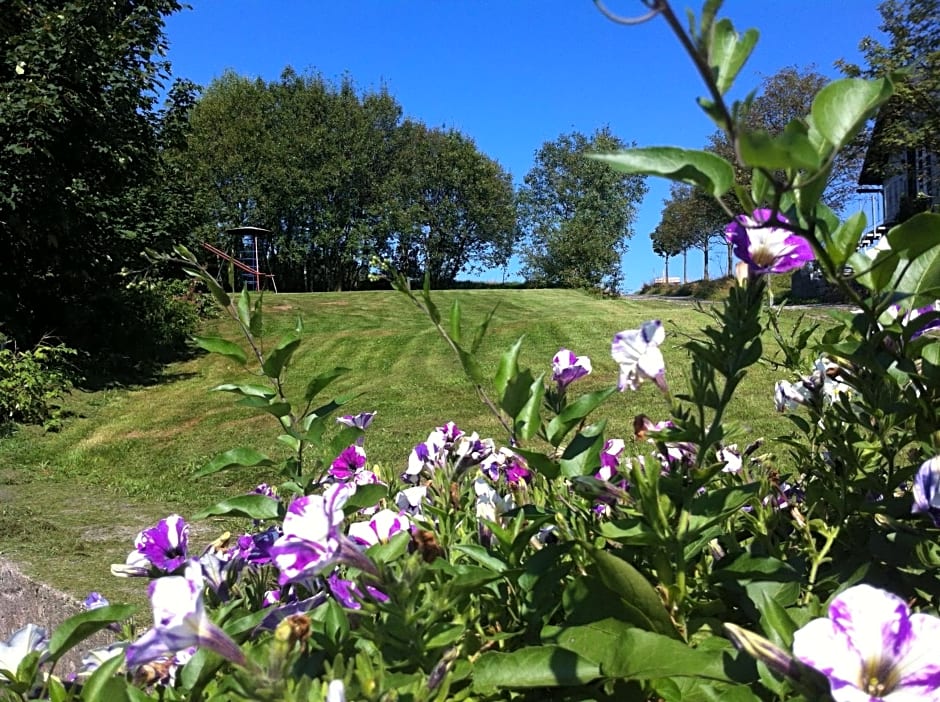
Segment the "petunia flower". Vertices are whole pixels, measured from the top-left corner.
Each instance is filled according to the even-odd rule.
[[[556,353],[552,360],[552,380],[558,384],[559,390],[563,390],[572,382],[591,373],[592,367],[589,357],[585,356],[576,356],[572,351],[563,348]]]
[[[209,619],[204,609],[203,598],[204,581],[201,568],[198,562],[194,560],[187,563],[183,575],[159,578],[150,583],[149,594],[153,608],[153,627],[127,648],[126,654],[128,667],[134,667],[183,650],[192,646],[207,648],[237,664],[244,665],[246,660],[239,646],[223,631]]]
[[[612,342],[611,353],[613,360],[620,365],[618,388],[621,392],[627,389],[636,390],[644,378],[652,380],[663,392],[667,391],[664,359],[659,348],[666,335],[660,320],[647,321],[638,329],[621,331],[615,335]]]
[[[413,516],[421,514],[427,497],[427,486],[421,485],[407,488],[397,493],[395,497],[395,503],[399,510]]]
[[[888,592],[866,585],[858,585],[840,593],[830,605],[827,617],[814,620],[794,633],[793,652],[797,659],[821,672],[828,678],[832,697],[837,702],[903,702],[918,700],[925,702],[940,702],[940,658],[936,655],[940,641],[940,618],[920,613],[911,613],[904,600]]]
[[[814,259],[814,255],[807,240],[784,229],[768,224],[775,214],[770,209],[758,209],[753,212],[753,216],[739,215],[725,227],[726,240],[732,245],[734,253],[739,259],[747,264],[750,271],[755,274],[782,273],[795,269]],[[789,221],[782,215],[777,212],[777,220],[785,224]]]
[[[918,318],[924,315],[931,315],[931,319],[914,326],[918,328],[911,335],[911,340],[915,339],[928,331],[940,328],[940,300],[937,300],[930,304],[919,308],[913,309],[905,313],[902,310],[901,306],[896,304],[890,306],[887,311],[888,317],[892,319],[900,319],[901,326],[907,327]]]
[[[600,469],[594,476],[601,480],[610,481],[620,467],[620,458],[625,449],[625,442],[621,439],[608,439],[600,453]]]
[[[743,464],[741,455],[736,444],[731,444],[721,448],[716,453],[718,461],[724,464],[722,472],[735,474],[739,473],[742,469]]]
[[[926,513],[936,526],[940,526],[940,455],[924,462],[915,475],[912,489],[913,501],[912,513]]]
[[[109,644],[105,646],[89,650],[82,657],[82,664],[76,674],[78,678],[88,677],[98,669],[104,663],[120,655],[124,655],[127,645],[127,641],[117,641]]]
[[[154,527],[141,531],[135,539],[135,547],[137,552],[147,559],[154,568],[165,573],[173,573],[180,569],[186,562],[188,558],[187,552],[189,527],[181,516],[174,514],[158,522]]]
[[[391,537],[402,531],[408,531],[411,525],[407,515],[387,509],[383,509],[375,514],[369,522],[356,522],[350,525],[347,531],[348,536],[361,545],[366,547],[381,543],[387,543]]]
[[[374,411],[370,412],[363,412],[356,415],[345,415],[336,419],[336,422],[343,425],[364,430],[371,424],[377,412]]]
[[[279,581],[281,585],[314,576],[335,564],[339,559],[341,528],[344,518],[343,506],[356,489],[353,484],[337,483],[327,487],[322,495],[310,495],[297,498],[289,506],[282,527],[283,533],[270,548],[270,555],[281,573]]]
[[[49,638],[45,629],[34,624],[28,624],[18,630],[6,641],[0,641],[0,671],[6,671],[15,674],[23,660],[32,652],[40,651],[42,660],[47,654]],[[0,681],[7,681],[6,677],[0,672]]]
[[[354,477],[357,472],[365,466],[367,458],[364,449],[356,443],[345,448],[332,463],[329,471],[329,475],[336,480],[346,481]]]

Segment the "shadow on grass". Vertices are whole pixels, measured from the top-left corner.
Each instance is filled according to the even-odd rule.
[[[89,355],[76,367],[77,375],[74,381],[75,387],[83,391],[92,392],[111,389],[128,389],[166,384],[195,377],[198,373],[173,371],[167,370],[170,364],[187,361],[206,354],[203,350],[187,348],[171,354],[165,354],[159,359],[135,358],[113,354],[103,354]]]

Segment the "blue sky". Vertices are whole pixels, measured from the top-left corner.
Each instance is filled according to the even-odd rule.
[[[607,123],[619,137],[644,146],[670,144],[700,149],[714,128],[694,102],[705,90],[662,18],[634,27],[617,26],[603,17],[589,0],[190,0],[193,7],[167,19],[173,74],[206,85],[228,68],[244,75],[276,79],[285,66],[318,71],[328,79],[350,74],[360,90],[387,86],[409,116],[430,125],[453,127],[474,139],[480,149],[507,169],[518,184],[533,164],[535,151],[546,141],[573,130],[589,133]],[[878,35],[878,0],[726,0],[721,15],[731,18],[739,32],[754,26],[762,35],[738,82],[738,98],[758,85],[760,78],[788,65],[813,66],[822,73],[837,78],[836,59],[858,60],[857,44],[864,35]],[[652,252],[648,235],[657,225],[668,183],[651,179],[624,262],[624,290],[634,290],[663,272],[663,261]],[[639,0],[608,0],[608,7],[623,14],[642,12]],[[701,253],[689,254],[689,278],[701,277]],[[482,275],[487,281],[513,277],[513,267]],[[712,274],[722,273],[724,256],[713,256]],[[673,3],[680,13],[687,7],[701,8],[681,1]],[[680,272],[679,261],[670,265],[670,275]]]

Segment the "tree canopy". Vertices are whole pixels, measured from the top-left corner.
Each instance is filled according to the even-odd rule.
[[[707,280],[709,276],[709,250],[711,243],[721,236],[729,217],[714,198],[698,189],[688,185],[675,183],[671,186],[669,198],[665,201],[660,222],[651,235],[652,244],[654,252],[667,258],[677,255],[691,248],[699,248],[703,253],[703,278]]]
[[[0,154],[0,240],[7,274],[0,278],[0,327],[21,343],[31,343],[47,332],[76,343],[91,342],[98,326],[89,310],[95,299],[122,287],[121,268],[138,264],[143,247],[157,244],[161,232],[151,230],[154,192],[151,188],[158,161],[160,119],[155,110],[157,91],[168,74],[163,31],[165,17],[181,8],[175,0],[116,3],[106,0],[65,3],[48,0],[15,0],[5,3],[0,23],[5,38],[0,44]]]
[[[277,81],[252,80],[229,72],[210,84],[193,108],[185,158],[202,191],[213,224],[205,234],[223,247],[232,245],[222,232],[227,228],[246,225],[261,226],[274,232],[264,244],[265,268],[276,275],[279,288],[287,290],[334,290],[355,288],[366,280],[371,255],[389,257],[409,275],[421,276],[427,268],[436,285],[451,283],[460,273],[496,263],[508,257],[514,231],[511,182],[501,167],[478,150],[472,140],[456,131],[431,128],[412,120],[401,121],[401,105],[384,89],[359,92],[348,75],[334,84],[315,73],[299,74],[288,67]]]
[[[589,158],[589,154],[615,152],[625,148],[627,144],[605,127],[595,131],[590,137],[578,132],[561,135],[555,140],[544,143],[535,156],[535,164],[525,177],[517,195],[517,216],[526,244],[523,254],[524,272],[528,279],[545,286],[618,288],[622,280],[621,259],[627,248],[638,206],[648,189],[644,177],[616,172],[604,163]]]

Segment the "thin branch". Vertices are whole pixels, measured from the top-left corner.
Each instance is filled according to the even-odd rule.
[[[601,0],[594,0],[595,7],[608,19],[617,24],[629,26],[639,25],[651,20],[663,11],[664,3],[660,0],[652,0],[652,2],[643,2],[651,9],[645,14],[638,17],[627,17],[614,13],[605,6]]]

